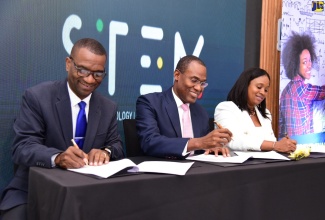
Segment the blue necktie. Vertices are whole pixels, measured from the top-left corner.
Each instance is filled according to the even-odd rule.
[[[83,147],[85,137],[87,128],[87,124],[86,117],[85,109],[86,103],[83,101],[82,101],[78,103],[78,104],[80,108],[77,118],[75,136],[75,140],[80,149],[84,148]]]

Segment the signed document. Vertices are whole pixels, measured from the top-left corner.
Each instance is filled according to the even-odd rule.
[[[248,155],[244,155],[228,157],[224,157],[221,155],[220,155],[216,157],[215,155],[211,155],[199,154],[201,155],[190,156],[185,159],[190,160],[207,162],[226,163],[242,163],[246,161],[246,160],[251,157]]]
[[[281,160],[290,160],[290,159],[274,151],[265,152],[239,151],[233,151],[236,156],[228,157],[224,157],[220,154],[217,158],[215,155],[208,155],[202,154],[200,155],[190,156],[185,159],[190,160],[191,160],[207,162],[224,163],[239,163],[237,164],[243,163],[250,158],[260,159]]]
[[[320,153],[325,153],[325,144],[323,143],[317,143],[313,144],[297,144],[297,149],[303,149],[309,147],[311,148],[311,151],[309,152]]]
[[[244,151],[246,152],[240,151],[233,152],[239,156],[248,156],[252,158],[261,159],[265,159],[282,160],[290,160],[290,159],[274,151],[263,152],[257,151],[258,152],[248,151]]]
[[[177,162],[159,161],[146,161],[141,163],[137,165],[129,159],[121,159],[121,160],[109,162],[110,163],[99,166],[91,166],[87,165],[81,168],[75,169],[67,169],[71,171],[84,174],[91,174],[103,178],[107,178],[127,168],[127,172],[133,173],[138,172],[143,172],[158,173],[178,175],[185,175],[194,162],[182,163]]]

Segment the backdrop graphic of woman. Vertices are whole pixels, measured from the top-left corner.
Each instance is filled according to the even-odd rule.
[[[313,63],[317,61],[317,58],[315,50],[315,38],[307,33],[299,34],[293,31],[292,34],[288,39],[285,44],[281,54],[283,66],[287,77],[290,81],[283,90],[280,97],[279,122],[279,137],[283,137],[287,135],[292,136],[314,133],[313,120],[313,105],[314,101],[319,101],[325,99],[325,85],[319,86],[304,82],[306,79],[310,79]]]

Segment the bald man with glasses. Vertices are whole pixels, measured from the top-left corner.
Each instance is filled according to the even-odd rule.
[[[173,159],[183,159],[195,151],[203,153],[205,149],[213,149],[216,155],[221,152],[225,157],[230,156],[229,149],[223,146],[229,142],[232,135],[228,129],[219,128],[211,132],[209,130],[209,118],[207,113],[196,101],[203,91],[208,85],[207,81],[206,66],[202,60],[191,54],[180,59],[174,72],[174,85],[166,91],[139,96],[136,105],[136,122],[137,130],[143,152],[147,155],[158,157]]]

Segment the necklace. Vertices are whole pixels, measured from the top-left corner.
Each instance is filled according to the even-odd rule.
[[[254,108],[253,110],[249,110],[249,116],[252,117],[256,115],[256,112]]]

